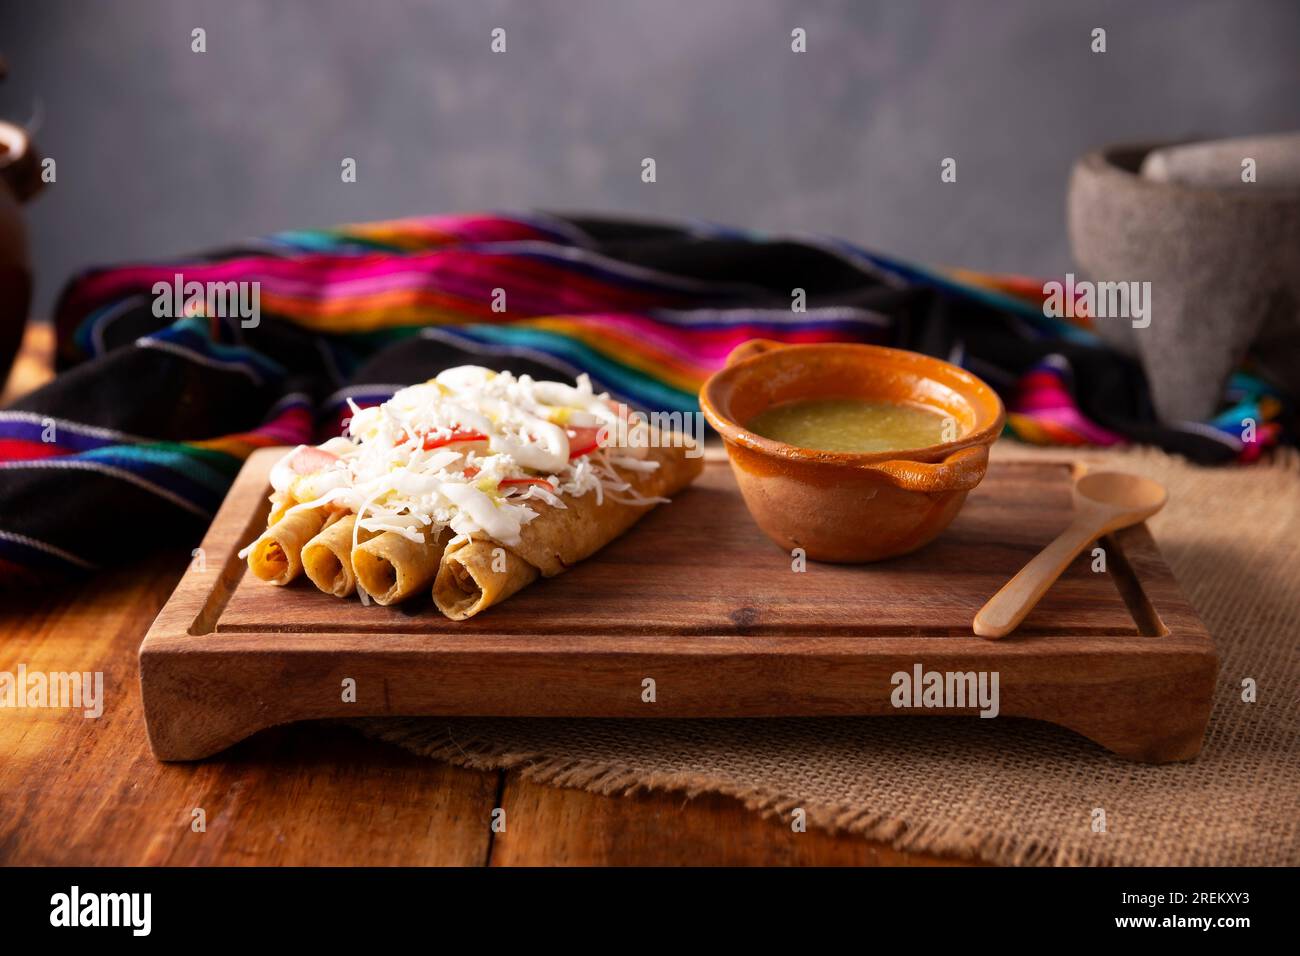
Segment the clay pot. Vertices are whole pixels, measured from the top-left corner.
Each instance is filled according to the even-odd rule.
[[[1203,421],[1215,414],[1222,399],[1226,379],[1252,346],[1283,386],[1300,392],[1300,187],[1266,178],[1269,167],[1261,160],[1259,183],[1213,186],[1161,180],[1140,174],[1145,157],[1162,143],[1108,147],[1082,157],[1073,169],[1068,196],[1069,233],[1075,260],[1092,281],[1142,281],[1151,282],[1150,326],[1139,329],[1123,318],[1096,319],[1092,326],[1111,345],[1139,359],[1148,377],[1157,414],[1165,422]],[[1168,163],[1155,164],[1166,178],[1179,172]],[[1230,167],[1239,172],[1240,157]]]
[[[40,189],[37,161],[24,131],[18,127],[0,121],[0,387],[7,378],[11,364],[21,342],[31,299],[32,279],[27,248],[27,237],[20,206]]]
[[[706,419],[721,434],[746,505],[760,528],[783,549],[802,548],[809,558],[829,562],[868,562],[903,554],[929,543],[948,526],[986,471],[989,447],[1001,432],[1005,418],[1002,403],[990,386],[954,365],[918,353],[867,345],[837,344],[787,346],[755,339],[736,348],[725,367],[706,382],[699,397]],[[772,405],[793,399],[849,398],[924,405],[954,419],[959,433],[954,441],[914,450],[853,454],[804,449],[764,438],[747,430],[743,425]]]

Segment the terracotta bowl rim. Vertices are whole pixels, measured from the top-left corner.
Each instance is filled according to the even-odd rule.
[[[994,389],[976,375],[946,361],[914,351],[860,343],[813,343],[788,345],[775,342],[773,348],[729,365],[711,375],[701,388],[699,399],[704,416],[726,442],[786,460],[852,465],[865,465],[897,460],[938,461],[962,449],[990,444],[1000,436],[1005,422],[1005,407]],[[863,453],[837,452],[805,448],[780,442],[754,434],[718,410],[715,391],[741,371],[756,364],[811,351],[847,350],[876,361],[886,359],[911,365],[919,372],[962,393],[976,410],[975,428],[950,442],[915,448]],[[945,371],[948,380],[927,374],[926,368]]]

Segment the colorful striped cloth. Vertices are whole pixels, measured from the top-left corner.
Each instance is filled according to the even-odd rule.
[[[1009,431],[1031,442],[1106,445],[1129,441],[1157,444],[1204,462],[1249,459],[1280,439],[1281,398],[1244,373],[1233,380],[1220,419],[1176,429],[1155,422],[1142,372],[1132,362],[1104,348],[1086,327],[1043,316],[1041,282],[923,270],[832,239],[771,237],[694,222],[674,224],[534,214],[420,218],[286,233],[201,257],[88,271],[66,287],[56,313],[61,373],[51,384],[0,412],[0,582],[50,580],[169,544],[197,541],[245,456],[258,447],[316,441],[339,430],[349,398],[364,407],[451,364],[475,363],[553,378],[588,373],[597,387],[641,409],[695,411],[697,389],[738,343],[759,336],[792,343],[842,341],[888,344],[935,354],[965,366],[998,388],[1009,406]],[[200,306],[174,318],[154,290],[179,278],[185,283],[257,283],[261,312],[256,326]],[[1257,442],[1242,443],[1238,423],[1249,415],[1261,422]],[[806,307],[793,308],[795,289],[804,290]]]

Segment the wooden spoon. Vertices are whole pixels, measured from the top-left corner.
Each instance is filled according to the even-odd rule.
[[[990,599],[977,614],[973,623],[974,633],[985,638],[1001,638],[1019,625],[1080,551],[1103,535],[1146,520],[1164,507],[1167,497],[1165,488],[1155,481],[1139,476],[1114,472],[1097,472],[1083,475],[1075,484],[1073,491],[1074,521]]]

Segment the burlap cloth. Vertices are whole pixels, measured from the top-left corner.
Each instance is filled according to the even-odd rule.
[[[1150,525],[1185,594],[1212,633],[1222,659],[1215,703],[1203,751],[1194,762],[1150,767],[1123,761],[1069,731],[1027,720],[922,717],[722,720],[390,719],[360,722],[364,732],[432,757],[479,769],[519,768],[531,780],[614,795],[644,788],[732,794],[756,811],[777,815],[802,806],[811,825],[859,834],[906,849],[1012,864],[1213,865],[1300,864],[1300,455],[1286,451],[1270,464],[1210,470],[1149,450],[1080,453],[1077,457],[1152,476],[1170,488],[1169,505]],[[1003,458],[1063,455],[1002,442],[994,453]],[[1258,702],[1243,703],[1241,684],[1249,676],[1258,683]],[[1093,808],[1105,809],[1105,833],[1093,832]]]

